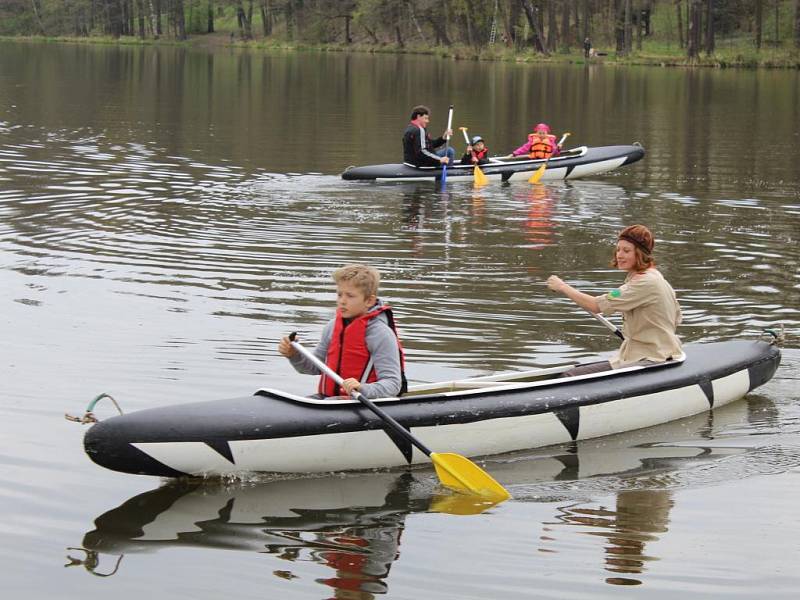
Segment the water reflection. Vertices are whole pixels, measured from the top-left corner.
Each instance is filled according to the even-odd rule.
[[[70,548],[70,560],[96,574],[109,574],[120,566],[121,556],[189,546],[265,553],[288,563],[273,575],[286,579],[300,577],[294,563],[311,561],[331,571],[315,581],[335,590],[335,597],[371,598],[388,592],[391,566],[400,555],[409,517],[417,513],[440,511],[462,496],[438,496],[434,476],[426,470],[415,470],[230,483],[178,481],[134,497],[95,519],[95,528],[84,535],[80,548]],[[718,435],[752,419],[760,430],[775,408],[767,399],[755,397],[702,415],[619,436],[500,457],[487,463],[486,469],[512,490],[515,502],[552,503],[554,518],[543,522],[537,550],[544,553],[570,551],[558,542],[570,529],[604,541],[602,553],[609,584],[628,585],[642,583],[649,561],[658,560],[651,543],[669,534],[670,512],[675,503],[674,490],[693,485],[713,483],[716,469],[722,471],[720,478],[751,475],[748,454],[758,450],[747,436],[718,439]],[[593,497],[611,492],[615,506],[598,505]],[[75,553],[79,551],[87,554],[82,561]]]

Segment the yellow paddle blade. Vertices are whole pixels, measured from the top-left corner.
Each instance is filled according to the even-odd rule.
[[[468,459],[460,455],[452,453],[431,453],[430,457],[441,482],[445,486],[459,492],[464,493],[476,494],[496,502],[501,502],[511,497],[510,493],[477,465]]]
[[[482,186],[488,184],[488,178],[482,171],[478,166],[475,166],[474,171],[474,186]]]
[[[429,509],[430,512],[435,512],[454,515],[472,515],[479,514],[497,505],[501,500],[488,499],[472,495],[454,494],[449,494],[445,495],[437,495],[433,496]]]
[[[545,161],[529,179],[529,183],[538,183],[545,171],[546,167],[546,163]]]

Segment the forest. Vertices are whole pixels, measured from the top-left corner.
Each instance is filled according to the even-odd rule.
[[[264,42],[291,46],[328,45],[402,51],[462,48],[479,57],[491,53],[528,53],[546,58],[575,52],[580,55],[625,57],[644,51],[680,55],[688,61],[720,52],[720,46],[737,48],[740,53],[779,49],[796,57],[800,48],[800,0],[4,0],[0,6],[0,35],[85,38],[179,41],[211,36],[233,43]]]

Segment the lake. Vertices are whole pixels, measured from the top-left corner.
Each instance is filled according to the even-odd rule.
[[[794,598],[799,585],[800,521],[795,507],[800,490],[800,72],[472,62],[414,56],[0,42],[0,510],[0,570],[8,597],[139,598],[146,594],[174,598],[389,598],[396,599],[694,597]],[[493,457],[483,466],[513,493],[513,499],[475,516],[440,512],[447,499],[431,470],[171,482],[102,470],[82,453],[83,426],[64,420],[64,412],[79,416],[98,393],[110,393],[126,412],[174,403],[246,395],[270,385],[305,395],[314,392],[315,378],[297,374],[277,352],[277,340],[294,329],[311,346],[334,311],[333,269],[349,262],[370,262],[382,272],[381,297],[394,305],[411,383],[570,363],[615,350],[615,336],[543,283],[552,272],[589,293],[601,294],[623,280],[608,264],[619,228],[643,222],[654,231],[658,266],[676,289],[685,318],[678,332],[686,343],[762,337],[767,329],[784,330],[783,361],[772,381],[730,406],[658,427],[574,444]],[[412,107],[422,102],[432,108],[431,134],[444,130],[448,105],[455,104],[454,124],[484,137],[492,154],[506,154],[522,143],[533,124],[544,120],[573,145],[643,144],[645,159],[602,177],[543,185],[450,183],[444,191],[430,183],[367,184],[339,179],[346,166],[400,161],[400,138]],[[98,417],[115,414],[111,404],[99,403]]]

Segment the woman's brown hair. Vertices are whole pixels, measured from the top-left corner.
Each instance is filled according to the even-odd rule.
[[[652,254],[655,242],[653,235],[647,227],[643,225],[638,224],[625,227],[618,235],[618,240],[626,240],[634,246],[635,256],[635,261],[634,270],[639,273],[643,272],[649,268],[655,266],[656,262]],[[616,246],[612,256],[611,266],[617,268]]]

